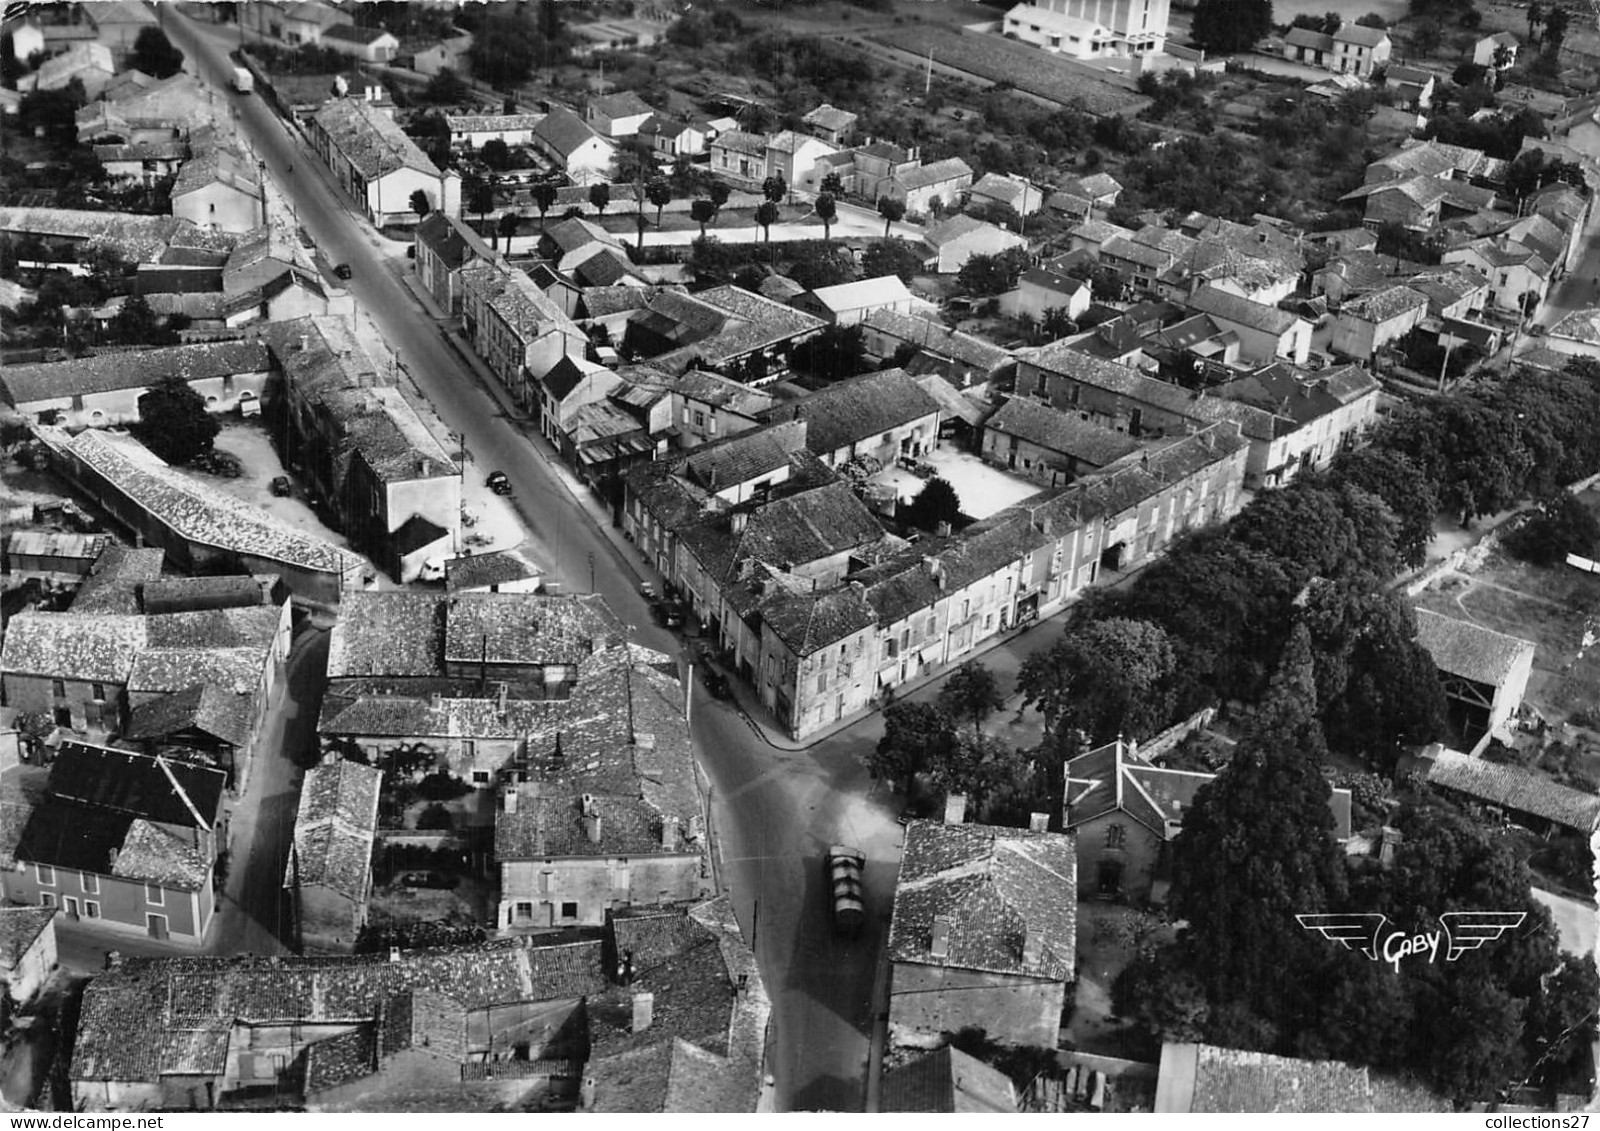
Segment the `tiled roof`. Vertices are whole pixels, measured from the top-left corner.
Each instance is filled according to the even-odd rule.
[[[1305,1060],[1206,1045],[1167,1043],[1162,1049],[1156,1108],[1157,1112],[1232,1113],[1295,1113],[1326,1112],[1359,1113],[1435,1112],[1451,1110],[1447,1101],[1415,1083],[1372,1075],[1368,1068],[1334,1061]]]
[[[621,636],[623,627],[598,595],[551,596],[546,594],[460,593],[449,595],[446,599],[443,655],[446,663],[476,663],[526,665],[576,664]]]
[[[367,45],[375,42],[389,33],[380,27],[361,27],[351,24],[338,24],[325,29],[322,34],[327,38],[362,45]]]
[[[970,191],[972,196],[985,197],[1015,206],[1022,201],[1030,190],[1037,194],[1037,187],[1018,176],[989,172],[973,184]]]
[[[720,364],[760,349],[765,349],[821,329],[825,324],[821,319],[737,286],[726,285],[699,292],[692,297],[695,301],[726,316],[726,320],[712,335],[693,342],[692,352],[713,364]]]
[[[1199,288],[1189,299],[1190,306],[1217,319],[1229,321],[1276,336],[1288,332],[1299,320],[1292,314],[1274,307],[1251,301],[1207,285]]]
[[[687,548],[718,581],[729,576],[739,563],[753,557],[787,571],[883,540],[883,528],[847,483],[835,482],[777,499],[756,508],[753,513],[740,512],[743,530],[732,527],[729,515],[716,514],[698,524],[677,531]]]
[[[1407,286],[1396,285],[1371,293],[1344,305],[1341,309],[1341,317],[1345,315],[1368,322],[1380,324],[1427,306],[1428,300],[1426,295]]]
[[[951,157],[906,170],[893,178],[895,184],[907,191],[916,191],[924,188],[941,185],[963,179],[970,179],[973,174],[972,168],[960,157]]]
[[[1415,612],[1418,629],[1417,642],[1429,652],[1438,670],[1497,688],[1509,677],[1520,662],[1534,653],[1535,646],[1532,642],[1498,632],[1473,622],[1443,615],[1419,607]]]
[[[544,571],[525,551],[519,547],[448,559],[445,565],[447,591],[456,592],[527,580],[541,576]]]
[[[1077,881],[1075,844],[1072,835],[977,825],[913,821],[907,826],[887,948],[891,961],[1063,982],[1075,978]],[[936,919],[946,928],[946,953],[937,955],[931,950]],[[1036,961],[1024,960],[1029,935],[1039,943]]]
[[[1306,28],[1291,27],[1285,36],[1284,41],[1287,46],[1304,47],[1325,52],[1331,51],[1333,46],[1333,37],[1326,33]]]
[[[1004,1073],[949,1045],[883,1073],[879,1111],[899,1113],[1016,1113],[1018,1109],[1014,1083]]]
[[[125,684],[137,654],[147,645],[145,619],[138,615],[55,613],[30,611],[17,614],[9,621],[0,650],[0,666],[7,672],[89,681]]]
[[[305,774],[294,830],[294,851],[285,873],[284,886],[291,889],[310,886],[326,887],[341,894],[358,906],[364,902],[375,834],[382,772],[376,768],[341,759],[314,767]]]
[[[874,625],[878,621],[875,612],[862,593],[855,586],[847,585],[824,593],[790,593],[782,589],[762,601],[758,609],[763,621],[795,656],[803,658]]]
[[[435,210],[422,220],[416,231],[417,242],[430,248],[446,266],[453,268],[459,267],[470,259],[493,260],[494,252],[470,227],[459,219]]]
[[[775,407],[768,418],[789,416],[806,422],[806,445],[813,452],[824,456],[939,412],[938,403],[904,370],[896,368],[867,374],[836,383],[799,400]]]
[[[589,106],[609,118],[629,117],[653,113],[652,107],[637,93],[631,90],[618,92],[614,94],[597,96],[590,99]]]
[[[157,547],[131,547],[121,544],[111,544],[95,561],[88,576],[74,596],[70,609],[72,613],[106,613],[131,614],[140,611],[139,595],[145,586],[154,583],[160,578],[164,563],[164,551]]]
[[[1131,239],[1132,231],[1099,219],[1086,219],[1074,227],[1069,234],[1075,238],[1083,239],[1098,244],[1102,244],[1114,238]]]
[[[1344,23],[1333,35],[1333,41],[1353,44],[1372,48],[1388,39],[1387,32],[1381,28],[1371,28],[1354,23]]]
[[[1600,796],[1557,783],[1548,778],[1515,765],[1492,762],[1445,748],[1435,753],[1427,770],[1428,782],[1507,809],[1540,817],[1574,830],[1586,836],[1594,832],[1600,817]]]
[[[1592,307],[1573,311],[1551,326],[1548,332],[1552,337],[1559,337],[1591,344],[1600,343],[1600,308]]]
[[[910,302],[912,294],[898,275],[891,274],[873,278],[818,288],[808,293],[829,310],[837,312],[854,310],[874,304],[884,306]]]
[[[884,334],[900,341],[917,345],[926,352],[970,365],[986,373],[994,372],[1010,360],[1010,355],[1004,350],[969,334],[951,330],[938,321],[888,310],[874,310],[863,321],[864,327]]]
[[[252,735],[256,699],[254,695],[235,693],[227,689],[208,684],[194,686],[147,701],[132,709],[128,726],[123,737],[137,741],[168,737],[191,729],[203,731],[236,747],[248,745]]]
[[[858,120],[858,115],[852,112],[836,108],[826,102],[803,116],[802,121],[806,124],[836,132],[850,129]]]
[[[691,482],[713,493],[768,476],[787,465],[791,453],[806,447],[809,424],[804,420],[777,421],[768,427],[753,430],[695,449],[678,464]]]
[[[542,119],[533,131],[533,136],[550,147],[564,159],[569,157],[584,144],[597,138],[609,145],[609,139],[603,138],[578,115],[562,107],[557,107]]]
[[[445,114],[444,118],[448,128],[452,133],[459,132],[472,133],[476,132],[532,130],[546,116],[541,113],[531,114]]]
[[[122,968],[91,980],[84,997],[70,1072],[75,1081],[157,1082],[164,1074],[193,1070],[192,1040],[194,1034],[221,1034],[216,1066],[201,1074],[221,1075],[228,1033],[234,1022],[261,1024],[371,1023],[399,994],[429,992],[451,1000],[468,1010],[482,1010],[492,1005],[570,1000],[599,993],[605,986],[601,940],[538,946],[536,940],[521,939],[459,947],[404,951],[396,961],[386,954],[339,959],[238,957],[126,959]]]
[[[277,561],[305,569],[344,575],[357,559],[337,547],[280,522],[263,511],[161,464],[140,445],[123,445],[91,429],[61,446],[185,540]]]
[[[936,249],[973,235],[980,235],[997,251],[1012,247],[1025,247],[1027,242],[1024,238],[988,222],[979,220],[962,213],[927,228],[924,232],[923,239],[930,247]]]
[[[737,130],[728,130],[717,135],[710,143],[711,147],[758,156],[765,156],[767,141],[764,135]]]
[[[346,594],[330,637],[327,678],[432,676],[443,673],[444,603],[437,594],[396,591],[370,592],[363,591]]]
[[[327,134],[332,145],[370,182],[400,169],[411,169],[424,175],[437,178],[441,175],[437,167],[393,119],[383,111],[366,102],[352,98],[337,98],[328,100],[313,116],[318,128]]]
[[[0,907],[0,974],[9,974],[21,961],[33,944],[54,919],[57,909],[38,907]]]
[[[987,429],[1023,439],[1054,452],[1097,467],[1104,466],[1139,449],[1140,445],[1125,435],[1082,420],[1078,416],[1023,397],[1012,397],[984,424]]]
[[[1363,397],[1377,395],[1382,382],[1358,366],[1352,365],[1307,375],[1288,365],[1274,364],[1212,389],[1216,396],[1250,405],[1276,415],[1289,417],[1299,425],[1308,424]]]

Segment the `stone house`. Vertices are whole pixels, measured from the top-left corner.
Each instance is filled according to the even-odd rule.
[[[1172,770],[1140,759],[1136,744],[1119,740],[1075,757],[1067,763],[1061,827],[1074,835],[1081,890],[1101,897],[1163,903],[1169,883],[1173,843],[1181,829],[1184,814],[1194,806],[1196,794],[1216,777],[1212,773]],[[1348,789],[1331,789],[1329,801],[1334,839],[1341,844],[1351,837],[1352,796]]]
[[[598,132],[572,111],[557,106],[534,127],[531,140],[534,147],[556,163],[557,167],[571,178],[574,184],[587,185],[608,180],[616,150],[615,142]]]
[[[374,226],[411,223],[417,218],[410,201],[414,192],[421,191],[434,209],[450,210],[445,197],[445,179],[440,171],[386,111],[368,102],[348,97],[330,99],[311,117],[309,133],[312,147],[328,166],[340,188],[356,202]]]
[[[42,988],[57,967],[56,909],[47,907],[0,907],[0,982],[13,1003],[20,1004],[27,1002]]]
[[[644,124],[656,111],[634,91],[622,91],[614,94],[597,96],[589,99],[585,108],[584,121],[600,136],[613,139],[636,135]]]
[[[289,901],[298,951],[305,954],[351,954],[365,920],[372,884],[372,860],[383,772],[377,768],[331,756],[305,773],[283,885]]]
[[[1027,249],[1027,239],[986,222],[977,220],[963,213],[927,228],[923,237],[931,253],[930,263],[939,274],[957,273],[974,254],[995,255],[1014,248]]]
[[[824,103],[803,116],[802,122],[814,135],[833,146],[847,145],[852,139],[856,125],[859,119],[857,114]]]
[[[806,421],[806,446],[830,467],[837,467],[858,456],[868,456],[887,466],[901,457],[916,457],[937,447],[940,405],[912,376],[897,368],[866,374],[836,383],[793,402],[778,405],[767,414],[770,421],[793,420]]]
[[[1012,397],[984,423],[982,453],[987,461],[1054,486],[1066,483],[1088,471],[1097,470],[1141,448],[1124,434],[1084,421],[1080,417],[1024,397]]]
[[[1489,279],[1489,289],[1485,299],[1488,306],[1516,317],[1537,317],[1545,302],[1555,275],[1555,268],[1534,250],[1520,243],[1501,238],[1480,240],[1461,248],[1445,251],[1441,258],[1445,265],[1459,263],[1474,268]]]
[[[1403,337],[1419,324],[1428,313],[1427,295],[1406,286],[1396,284],[1342,305],[1336,317],[1330,348],[1337,355],[1369,362],[1381,349]]]
[[[1481,37],[1474,45],[1473,61],[1476,65],[1497,69],[1509,69],[1516,65],[1520,44],[1516,36],[1508,30]],[[1504,62],[1498,62],[1497,57],[1504,50]]]
[[[523,406],[533,408],[539,397],[539,381],[564,358],[584,358],[589,344],[586,334],[524,273],[497,263],[475,262],[460,271],[464,328],[473,343],[474,351]]]
[[[817,191],[821,177],[816,171],[819,162],[837,152],[837,147],[817,137],[785,129],[766,138],[766,176],[780,176],[791,189]]]
[[[324,47],[367,63],[387,64],[392,62],[400,50],[400,42],[393,34],[379,27],[360,27],[347,23],[340,23],[323,30],[321,42]]]
[[[1392,52],[1392,42],[1386,31],[1380,28],[1371,28],[1352,23],[1343,24],[1332,36],[1332,46],[1326,64],[1333,70],[1369,78],[1374,70],[1387,64]]]
[[[880,310],[909,315],[918,302],[898,275],[887,275],[874,278],[822,287],[801,293],[789,300],[792,306],[822,319],[829,324],[841,326],[859,325],[868,315]]]
[[[443,117],[449,133],[452,148],[461,147],[476,151],[481,149],[489,140],[499,140],[510,146],[526,146],[532,143],[535,128],[544,118],[543,113],[520,114],[448,114]]]
[[[457,218],[435,210],[417,225],[414,242],[414,266],[419,282],[442,310],[451,315],[461,314],[463,306],[461,271],[477,262],[496,262],[496,255],[477,233]]]
[[[907,826],[887,945],[889,965],[889,1040],[899,1045],[967,1028],[983,1028],[993,1041],[1023,1046],[1055,1048],[1069,985],[1075,981],[1077,877],[1072,835],[985,826],[914,821]]]
[[[208,342],[98,355],[66,361],[7,366],[0,374],[0,400],[38,423],[56,424],[70,428],[124,426],[139,420],[138,399],[162,378],[178,375],[205,400],[208,411],[218,414],[237,410],[252,415],[258,411],[271,368],[268,351],[261,342],[244,340]]]
[[[1521,705],[1532,670],[1536,648],[1532,642],[1494,631],[1479,624],[1418,608],[1415,612],[1417,624],[1417,641],[1433,659],[1443,684],[1453,720],[1473,743],[1494,733],[1509,733],[1511,719]]]
[[[60,746],[42,797],[25,816],[0,876],[0,892],[8,902],[59,909],[65,917],[105,937],[134,936],[202,946],[214,912],[213,873],[217,853],[227,846],[223,820],[224,774],[208,767],[69,741]]]
[[[1187,301],[1192,308],[1210,317],[1222,327],[1233,331],[1239,336],[1242,357],[1268,363],[1276,357],[1283,357],[1297,364],[1304,364],[1309,354],[1311,327],[1304,319],[1275,307],[1252,301],[1209,284],[1195,291]]]

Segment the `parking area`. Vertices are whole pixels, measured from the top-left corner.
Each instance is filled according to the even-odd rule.
[[[942,447],[921,457],[923,463],[931,467],[933,474],[946,480],[955,490],[963,512],[974,519],[983,519],[1043,490],[1039,483],[1017,477],[984,462],[977,456],[954,448]],[[901,501],[910,502],[928,480],[896,465],[886,468],[873,478],[872,483],[893,486]]]

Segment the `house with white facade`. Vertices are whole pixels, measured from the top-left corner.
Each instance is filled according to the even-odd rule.
[[[435,210],[445,205],[445,177],[388,113],[367,101],[346,97],[331,99],[310,119],[311,145],[332,172],[337,185],[360,205],[367,218],[376,225],[415,222],[418,217],[411,204],[411,195],[420,190]]]

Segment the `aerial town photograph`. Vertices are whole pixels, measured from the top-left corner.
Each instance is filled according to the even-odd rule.
[[[0,58],[0,1114],[187,1113],[1477,1113],[1476,1126],[1586,1127],[1600,1054],[1595,865],[1600,796],[1600,0],[66,0],[4,4]]]

